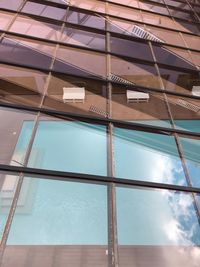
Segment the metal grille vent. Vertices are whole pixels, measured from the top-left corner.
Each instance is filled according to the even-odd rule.
[[[118,76],[114,74],[112,74],[111,73],[110,78],[113,82],[115,82],[128,85],[134,85],[134,83],[125,79]]]
[[[194,112],[199,112],[200,111],[200,107],[193,104],[185,101],[186,100],[178,99],[177,104]]]
[[[132,30],[132,34],[133,34],[138,37],[141,38],[150,40],[158,42],[160,42],[164,43],[164,41],[162,41],[162,40],[158,38],[154,35],[153,34],[148,32],[136,25],[135,24]]]

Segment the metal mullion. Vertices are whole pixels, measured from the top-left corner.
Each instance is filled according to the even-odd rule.
[[[108,191],[107,190],[108,196],[108,238],[109,242],[108,257],[108,267],[118,267],[118,260],[117,241],[116,210],[115,183],[110,183],[107,185]],[[107,126],[107,140],[108,162],[108,175],[114,178],[114,170],[113,147],[113,125],[110,121]],[[110,45],[110,36],[108,18],[109,18],[108,14],[109,6],[106,0],[105,4],[106,16],[105,24],[106,34],[106,61],[107,79],[109,80],[111,73],[111,66]],[[107,84],[107,109],[108,119],[112,118],[112,86],[109,81]]]

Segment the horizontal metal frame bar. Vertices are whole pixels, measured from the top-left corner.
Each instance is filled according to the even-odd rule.
[[[87,115],[79,114],[72,113],[43,108],[35,107],[28,107],[30,106],[12,104],[4,103],[0,102],[0,107],[21,110],[29,112],[38,112],[54,117],[65,119],[74,119],[76,120],[85,122],[98,124],[103,125],[107,125],[111,123],[116,127],[133,130],[140,131],[148,132],[157,134],[166,135],[171,135],[176,133],[181,135],[192,137],[196,137],[200,138],[200,133],[177,129],[158,126],[153,126],[151,125],[138,123],[134,122],[130,122],[119,120],[109,118],[109,119],[105,118],[95,117]]]
[[[48,69],[41,68],[34,66],[36,67],[29,65],[31,66],[20,64],[5,62],[0,60],[0,64],[13,67],[26,68],[26,69],[40,71],[46,74],[47,74],[50,72],[54,75],[63,75],[73,77],[77,77],[84,78],[90,80],[96,81],[104,83],[108,83],[109,82],[115,85],[123,87],[124,89],[128,89],[132,90],[149,92],[156,93],[158,93],[176,96],[187,98],[189,99],[200,100],[200,97],[182,93],[174,92],[175,91],[166,90],[150,87],[146,87],[139,85],[124,85],[118,82],[115,82],[107,78],[103,79],[104,78],[94,77],[96,78],[90,77],[80,76],[72,74],[68,74],[64,72],[60,72]],[[161,64],[157,64],[160,65],[162,68],[162,66],[166,67],[166,65]],[[177,68],[175,68],[175,70],[180,70]],[[191,73],[193,73],[192,70]],[[142,63],[144,62],[139,62]],[[172,69],[174,68],[169,68]],[[182,68],[181,71],[183,70]]]
[[[183,186],[170,184],[159,183],[144,181],[129,179],[118,178],[109,176],[104,176],[78,173],[59,171],[50,170],[34,168],[14,166],[8,165],[0,164],[0,171],[5,172],[13,173],[14,174],[18,173],[22,173],[26,175],[30,175],[34,178],[41,178],[50,180],[69,181],[75,180],[88,182],[113,183],[124,186],[133,186],[145,188],[170,190],[182,192],[195,193],[199,194],[200,192],[200,188]]]

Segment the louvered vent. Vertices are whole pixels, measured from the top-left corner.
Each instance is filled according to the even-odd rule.
[[[115,82],[128,85],[134,85],[134,83],[125,79],[118,76],[114,74],[112,74],[111,73],[110,78],[113,82]]]
[[[158,38],[154,35],[153,34],[148,32],[136,25],[135,24],[132,30],[132,34],[136,36],[137,37],[145,39],[154,41],[159,42],[165,43],[164,42],[163,40],[162,42],[162,40]]]
[[[200,107],[191,103],[184,101],[186,100],[178,99],[177,104],[194,112],[199,112],[200,111]]]

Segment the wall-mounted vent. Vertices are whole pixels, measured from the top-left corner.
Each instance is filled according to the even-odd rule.
[[[134,83],[118,76],[114,74],[111,74],[110,77],[111,81],[116,82],[121,84],[130,85],[134,85]]]
[[[164,43],[164,41],[163,41],[151,33],[150,33],[147,31],[136,25],[135,24],[132,30],[132,34],[136,36],[137,37],[144,39],[151,40],[151,41],[160,42]]]
[[[197,113],[198,112],[200,111],[200,107],[184,100],[180,99],[178,99],[177,104],[192,111]]]

